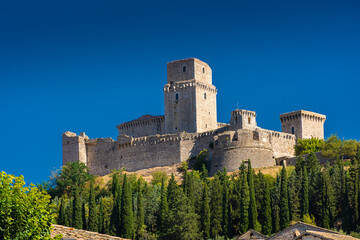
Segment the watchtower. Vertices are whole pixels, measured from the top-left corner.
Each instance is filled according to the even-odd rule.
[[[320,139],[324,139],[324,123],[327,117],[324,115],[308,111],[300,110],[280,115],[280,118],[282,126],[282,132],[293,134],[298,138],[303,139],[316,138]]]
[[[256,113],[253,111],[245,110],[241,110],[237,109],[231,113],[230,126],[231,129],[246,129],[253,130],[257,127],[256,118]]]
[[[217,123],[216,100],[217,89],[212,83],[212,70],[206,63],[194,58],[190,58],[171,62],[167,64],[167,83],[164,87],[165,117],[165,133],[190,132],[203,132],[215,129],[217,128]]]

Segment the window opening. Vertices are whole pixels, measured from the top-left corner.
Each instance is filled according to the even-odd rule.
[[[292,134],[294,134],[294,131],[295,133],[294,127],[292,127]]]
[[[179,99],[179,94],[177,92],[175,95],[175,100],[178,101]]]
[[[183,66],[183,72],[186,72],[186,66]]]
[[[249,116],[248,120],[248,124],[251,124],[251,118]]]
[[[203,66],[203,73],[205,73],[205,68]]]
[[[206,93],[204,93],[204,99],[206,99]]]

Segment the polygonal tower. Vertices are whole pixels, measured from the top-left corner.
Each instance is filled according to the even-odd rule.
[[[308,111],[300,110],[280,115],[280,118],[282,126],[282,132],[293,134],[300,139],[306,139],[313,138],[324,139],[324,123],[327,117],[324,115]]]
[[[212,83],[212,70],[206,63],[194,58],[190,58],[171,62],[167,64],[167,83],[164,87],[165,109],[165,133],[190,132],[203,132],[215,129],[217,128],[217,123],[216,100],[217,89]]]

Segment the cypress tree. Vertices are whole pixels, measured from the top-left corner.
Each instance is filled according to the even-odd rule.
[[[244,162],[240,167],[241,180],[240,197],[240,233],[245,233],[249,228],[249,214],[250,194],[249,186],[248,184],[246,172]]]
[[[168,205],[166,193],[164,178],[163,177],[161,184],[161,195],[159,212],[157,218],[157,222],[158,228],[160,232],[160,236],[162,235],[165,230],[166,226],[168,210]]]
[[[121,237],[126,238],[132,239],[134,236],[134,221],[133,214],[132,197],[131,188],[130,184],[127,179],[127,175],[125,173],[124,175],[124,179],[122,192],[121,201],[121,221],[120,219],[121,225]]]
[[[229,195],[228,184],[227,180],[224,180],[224,182],[222,186],[223,199],[222,204],[222,220],[223,236],[228,237],[229,235],[229,224],[230,226],[229,219],[229,206],[228,208],[229,202]]]
[[[293,171],[289,179],[288,183],[288,187],[289,207],[289,214],[291,221],[298,221],[300,220],[301,206],[300,198],[301,190],[301,181],[298,181],[299,178],[297,173],[295,172],[297,171]],[[300,172],[299,176],[302,173]]]
[[[64,225],[67,226],[71,227],[72,225],[73,208],[73,199],[74,198],[70,199],[69,198],[68,205],[66,208],[66,212],[65,221]]]
[[[262,233],[266,235],[270,235],[272,232],[272,225],[271,208],[270,189],[268,181],[265,181],[264,195],[263,214],[263,218]]]
[[[287,228],[288,227],[289,219],[289,211],[288,198],[287,179],[287,175],[285,165],[282,169],[281,173],[281,177],[280,196],[280,228],[283,229]]]
[[[220,180],[218,175],[215,175],[214,179],[212,182],[212,196],[210,204],[211,210],[211,238],[215,238],[221,234],[222,228],[221,224],[222,222],[222,192],[221,187]]]
[[[302,178],[301,197],[301,214],[303,218],[305,216],[303,215],[309,214],[309,185],[307,171],[305,164],[302,169]]]
[[[332,228],[333,216],[333,195],[332,188],[330,182],[330,178],[326,170],[325,169],[322,173],[322,227],[330,229],[331,226]]]
[[[97,215],[95,198],[94,187],[94,183],[92,180],[90,184],[89,203],[89,213],[88,230],[90,231],[97,232],[98,230]]]
[[[354,231],[359,220],[359,207],[358,209],[359,203],[358,201],[359,197],[359,177],[358,164],[356,159],[355,159],[352,164],[348,171],[349,171],[348,186],[348,191],[349,199],[352,215],[352,219],[351,230]]]
[[[248,163],[248,169],[247,174],[249,189],[250,196],[249,211],[249,228],[258,230],[258,226],[257,217],[258,216],[256,203],[255,194],[254,183],[254,179],[253,172],[251,166],[251,162],[249,158]]]
[[[82,222],[83,224],[82,229],[87,230],[88,230],[87,227],[86,211],[85,203],[83,203],[82,206]]]
[[[118,176],[118,172],[114,172],[111,176],[112,177],[111,188],[111,192],[113,196],[115,196],[118,190],[119,188],[120,190],[120,185]]]
[[[120,236],[121,232],[120,233],[121,227],[120,229],[121,224],[120,219],[121,221],[121,215],[120,217],[121,211],[121,201],[122,193],[120,184],[115,184],[113,185],[117,188],[114,189],[113,199],[114,203],[110,219],[110,234],[113,235]],[[113,175],[113,182],[119,182],[117,181],[119,180],[115,181],[114,180],[115,177],[117,179],[116,175]]]
[[[281,178],[279,174],[277,174],[275,183],[273,188],[272,189],[271,194],[272,214],[273,223],[272,227],[273,233],[276,233],[280,231],[280,194]]]
[[[175,191],[179,188],[176,181],[174,177],[174,174],[172,174],[168,184],[167,191],[167,197],[169,208],[171,209],[175,200]]]
[[[143,228],[144,224],[144,214],[143,197],[142,192],[141,185],[139,185],[139,190],[137,202],[137,230],[138,232]]]
[[[202,227],[201,229],[203,233],[203,238],[205,239],[209,239],[210,237],[210,215],[209,196],[207,183],[204,183],[203,197],[201,215],[201,221]]]
[[[83,225],[82,216],[82,207],[81,200],[79,194],[79,190],[77,189],[74,190],[73,207],[72,222],[72,226],[77,229],[82,229]]]
[[[99,207],[98,224],[98,229],[100,233],[105,233],[104,220],[104,213],[103,198],[100,198],[99,203]]]
[[[66,219],[65,221],[66,215],[66,210],[65,201],[65,197],[63,196],[62,195],[60,208],[59,213],[59,215],[57,220],[57,224],[61,225],[65,225]]]

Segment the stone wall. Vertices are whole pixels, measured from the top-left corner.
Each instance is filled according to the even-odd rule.
[[[87,163],[86,146],[85,141],[89,138],[84,134],[86,133],[82,133],[78,136],[74,133],[68,131],[62,134],[62,151],[63,165],[67,162],[71,162],[78,161],[82,162],[86,164]]]
[[[285,133],[274,131],[261,129],[261,130],[269,135],[269,140],[272,146],[274,153],[275,158],[286,156],[288,157],[290,156],[294,156],[294,147],[296,143],[296,136],[292,134]]]
[[[118,125],[117,128],[120,136],[121,135],[123,134],[128,136],[137,137],[155,135],[160,135],[165,134],[165,120],[164,116],[158,116],[144,115],[144,116],[132,121]]]
[[[115,141],[111,139],[95,139],[87,141],[88,165],[89,169],[92,174],[101,175],[105,175],[109,173],[114,169],[120,169],[124,168],[128,171],[135,171],[148,168],[172,165],[181,161],[180,150],[180,142],[181,138],[177,135],[164,135],[160,137],[158,136],[131,138],[129,142],[121,141]]]

